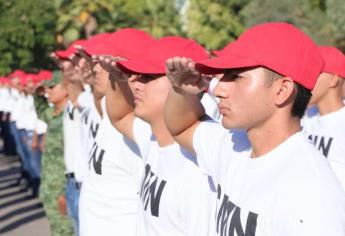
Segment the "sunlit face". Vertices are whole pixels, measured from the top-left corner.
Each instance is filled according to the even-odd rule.
[[[104,96],[106,92],[109,80],[108,77],[109,77],[109,73],[101,67],[99,63],[97,63],[94,68],[95,76],[95,77],[92,81],[93,88],[96,93],[101,96]]]
[[[129,85],[134,97],[135,107],[134,111],[135,115],[139,117],[148,122],[151,122],[156,119],[163,116],[164,108],[165,104],[171,85],[169,81],[165,75],[141,75],[137,76],[132,76],[129,80]]]
[[[272,114],[275,108],[272,89],[266,85],[266,74],[263,68],[259,67],[260,68],[236,70],[230,70],[224,74],[215,88],[214,93],[220,100],[219,107],[220,112],[223,116],[222,121],[222,125],[226,128],[239,128],[247,130],[258,126],[267,120]]]
[[[317,81],[312,91],[312,95],[309,105],[315,105],[320,101],[326,96],[328,92],[329,84],[331,83],[332,75],[333,74],[325,73],[321,73],[317,80]]]
[[[59,83],[52,87],[47,89],[48,96],[48,100],[49,102],[54,104],[59,102],[66,97],[67,97],[68,94],[66,89],[64,85],[61,83]]]

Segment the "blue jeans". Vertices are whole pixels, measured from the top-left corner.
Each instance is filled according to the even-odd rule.
[[[72,221],[74,229],[75,235],[78,236],[79,234],[79,204],[80,188],[76,185],[78,184],[75,178],[68,178],[67,181],[65,194],[66,192],[67,208],[68,214]]]
[[[33,155],[32,150],[32,141],[34,133],[33,131],[23,130],[19,130],[19,132],[22,144],[24,156],[24,161],[26,162],[27,170],[28,173],[31,179],[33,179],[35,175],[31,164],[32,164]]]
[[[16,126],[16,122],[10,122],[10,130],[13,136],[16,146],[16,150],[21,162],[21,166],[24,171],[28,172],[29,168],[28,164],[29,163],[25,162],[25,159],[23,147],[21,140],[19,131]]]
[[[37,148],[32,150],[32,155],[30,160],[31,166],[33,173],[33,177],[36,178],[40,179],[41,175],[41,164],[42,152],[37,146]],[[38,135],[37,138],[38,146],[39,146],[42,141],[43,135]],[[32,143],[31,141],[31,143],[30,146]]]

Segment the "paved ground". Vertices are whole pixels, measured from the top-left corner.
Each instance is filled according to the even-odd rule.
[[[48,222],[41,204],[38,199],[27,199],[28,192],[20,192],[24,183],[21,185],[15,185],[17,181],[16,181],[19,175],[19,164],[15,157],[8,157],[0,156],[0,236],[48,236],[50,235]]]

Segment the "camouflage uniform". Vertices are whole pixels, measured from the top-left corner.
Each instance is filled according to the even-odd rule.
[[[51,232],[51,236],[66,236],[73,235],[73,229],[68,215],[62,216],[59,211],[57,200],[60,195],[64,193],[64,189],[66,182],[64,174],[63,147],[63,130],[62,126],[63,112],[56,116],[53,115],[53,109],[48,109],[46,112],[48,120],[48,131],[47,131],[45,148],[42,159],[42,178],[40,193],[40,198],[42,202],[50,224]]]

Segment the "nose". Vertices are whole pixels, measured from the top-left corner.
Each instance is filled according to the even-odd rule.
[[[224,85],[225,85],[224,82],[223,83],[220,79],[213,91],[213,94],[218,98],[224,98],[226,95]]]
[[[136,90],[140,90],[142,88],[143,84],[140,80],[141,76],[139,75],[134,75],[130,77],[128,81],[130,87],[132,87],[132,89]]]

